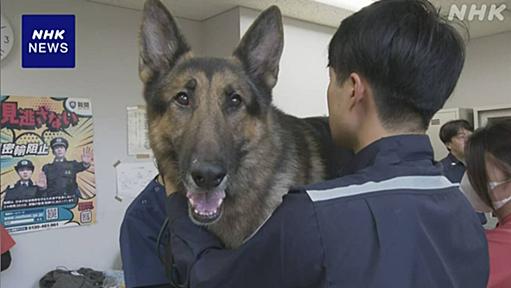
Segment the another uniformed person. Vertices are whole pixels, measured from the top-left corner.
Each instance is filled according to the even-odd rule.
[[[443,165],[444,174],[451,182],[459,184],[465,172],[465,144],[469,136],[473,133],[473,129],[469,122],[465,120],[454,120],[446,123],[441,127],[439,135],[440,138],[449,152],[449,154],[439,162]]]
[[[438,10],[426,0],[377,1],[344,19],[329,44],[330,85],[327,92],[330,127],[334,141],[339,145],[351,148],[356,152],[353,162],[353,173],[336,179],[293,189],[283,197],[282,203],[253,236],[237,249],[225,249],[216,236],[192,222],[188,216],[188,200],[184,193],[171,193],[167,202],[172,256],[172,281],[179,287],[266,288],[307,287],[372,287],[413,288],[448,287],[479,288],[486,287],[489,273],[488,247],[483,228],[473,209],[455,184],[446,179],[441,168],[435,165],[432,146],[425,132],[433,115],[442,107],[455,88],[465,60],[465,45],[459,33],[440,16]],[[264,28],[250,30],[244,37],[249,48],[236,56],[242,61],[250,61],[252,71],[256,71],[253,88],[268,93],[275,83],[266,79],[275,79],[275,66],[279,58],[278,44],[279,18],[264,22]],[[186,54],[177,50],[178,45],[170,45],[173,58]],[[156,15],[166,15],[149,10]]]
[[[43,196],[44,190],[45,188],[44,177],[38,181],[37,186],[31,179],[34,169],[34,164],[29,160],[23,159],[16,164],[15,169],[19,177],[19,179],[16,184],[6,189],[3,205],[10,204],[17,200],[30,199]]]
[[[445,176],[453,183],[460,183],[466,169],[465,164],[465,145],[469,137],[473,132],[473,128],[467,120],[453,120],[442,125],[439,134],[441,140],[449,152],[449,153],[445,158],[440,161]],[[482,224],[486,224],[487,220],[484,213],[477,213]]]
[[[76,174],[83,171],[90,167],[92,160],[92,154],[90,149],[85,148],[82,155],[82,163],[75,160],[70,161],[65,158],[66,153],[69,145],[67,140],[62,137],[57,137],[50,141],[50,144],[52,151],[55,156],[54,161],[43,166],[43,170],[47,178],[48,194],[50,196],[71,195],[79,198],[81,194],[76,181]]]

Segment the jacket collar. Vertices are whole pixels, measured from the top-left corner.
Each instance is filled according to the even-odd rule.
[[[382,138],[372,143],[364,148],[356,154],[353,160],[352,172],[355,172],[371,166],[382,164],[383,165],[390,165],[410,161],[429,161],[433,164],[433,150],[429,139],[427,135],[399,135]]]
[[[451,153],[450,152],[447,156],[447,157],[450,162],[451,163],[455,163],[457,165],[461,164],[464,165],[462,161],[461,161],[457,158]]]
[[[22,183],[27,182],[29,187],[32,186],[33,186],[33,184],[32,180],[28,179],[30,180],[18,180],[16,184],[16,186],[22,186]]]

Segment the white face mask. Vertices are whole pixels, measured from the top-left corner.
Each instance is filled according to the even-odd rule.
[[[493,201],[493,206],[494,204],[495,209],[499,209],[511,201],[511,196],[510,196],[506,198],[498,201]],[[511,178],[507,180],[498,182],[489,182],[488,184],[489,190],[493,190],[500,185],[510,182],[511,182]]]
[[[467,174],[465,173],[461,181],[460,185],[460,189],[476,211],[484,213],[493,211],[493,209],[486,204],[479,196],[475,191],[470,182]]]
[[[500,209],[501,208],[509,202],[511,201],[511,196],[508,197],[502,200],[497,201],[493,201],[493,204],[496,210]]]
[[[465,173],[461,181],[460,185],[460,189],[469,201],[473,207],[477,212],[491,212],[494,210],[486,204],[479,196],[475,191],[470,182],[467,174]],[[511,202],[511,196],[506,198],[498,201],[491,201],[496,210],[501,208],[508,203]],[[489,190],[492,191],[498,186],[505,183],[511,182],[511,179],[499,182],[489,182],[488,185]]]

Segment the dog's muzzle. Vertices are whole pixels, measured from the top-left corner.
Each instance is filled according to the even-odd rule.
[[[221,166],[208,163],[202,163],[198,166],[195,162],[188,177],[187,191],[186,195],[188,199],[189,209],[189,213],[192,221],[199,225],[207,225],[212,224],[220,219],[222,212],[223,202],[226,196],[225,189],[226,188],[227,176],[225,169]]]

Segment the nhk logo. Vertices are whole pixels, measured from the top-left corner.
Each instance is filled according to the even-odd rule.
[[[75,15],[22,15],[22,68],[75,68]]]
[[[29,42],[29,53],[57,53],[59,52],[64,54],[69,52],[69,48],[68,43],[64,42],[64,36],[65,30],[34,30],[31,38],[34,42]],[[55,43],[50,42],[34,41],[37,40],[63,40]]]
[[[480,21],[495,21],[493,20],[503,21],[504,17],[503,12],[506,11],[506,4],[499,4],[501,5],[493,4],[489,5],[485,4],[480,5],[472,4],[466,4],[458,5],[454,4],[450,7],[448,19],[451,21],[455,19],[472,21],[477,18]]]

